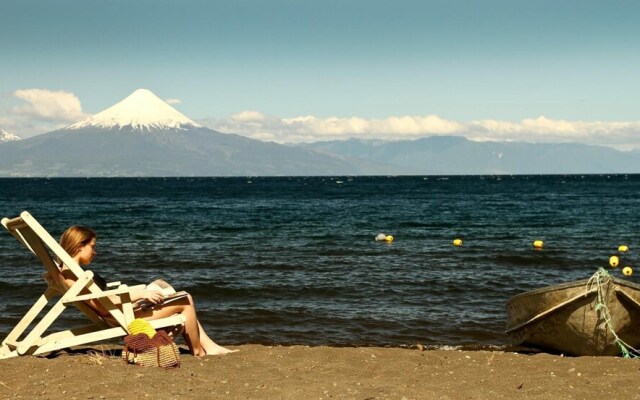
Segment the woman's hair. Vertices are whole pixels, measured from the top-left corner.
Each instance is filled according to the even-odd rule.
[[[69,228],[61,235],[59,243],[64,250],[73,258],[81,249],[83,247],[89,243],[98,236],[94,230],[83,226],[75,225]],[[61,260],[57,261],[61,263]]]

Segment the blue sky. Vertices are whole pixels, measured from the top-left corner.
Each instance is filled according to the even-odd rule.
[[[140,87],[148,88],[189,117],[217,129],[234,131],[261,139],[287,141],[356,137],[408,138],[436,134],[461,134],[482,140],[579,141],[629,148],[640,147],[639,102],[640,90],[640,28],[637,22],[640,6],[636,1],[545,0],[535,1],[500,0],[472,1],[291,0],[167,1],[160,0],[66,1],[4,0],[0,5],[0,127],[26,137],[58,127],[109,107]]]

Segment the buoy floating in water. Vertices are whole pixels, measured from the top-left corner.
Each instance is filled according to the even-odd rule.
[[[621,252],[627,252],[629,251],[629,247],[626,245],[621,245],[618,247],[618,251]]]
[[[631,276],[633,273],[633,269],[629,266],[627,266],[622,269],[622,273],[626,276]]]
[[[541,240],[535,240],[533,243],[533,247],[537,249],[542,249],[544,246],[544,242]]]
[[[453,240],[453,245],[456,246],[462,246],[463,242],[461,239],[457,238]]]
[[[383,233],[379,233],[375,238],[376,241],[384,241],[388,243],[389,243],[393,242],[394,238],[392,235],[387,235]]]
[[[609,260],[609,265],[614,268],[616,268],[619,264],[619,258],[616,256],[611,256]]]

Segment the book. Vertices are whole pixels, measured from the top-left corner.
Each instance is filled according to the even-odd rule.
[[[165,305],[175,301],[179,300],[188,296],[188,293],[185,291],[177,291],[172,287],[163,281],[156,281],[146,286],[146,290],[155,290],[161,292],[164,298],[163,304],[155,304],[150,301],[143,299],[138,301],[134,307],[134,309],[140,309],[146,311],[154,308],[155,307]]]

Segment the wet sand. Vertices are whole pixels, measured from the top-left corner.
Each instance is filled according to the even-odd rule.
[[[640,360],[611,357],[567,357],[545,354],[527,354],[499,351],[428,350],[368,347],[354,348],[243,345],[230,347],[241,351],[223,356],[198,358],[182,353],[180,368],[167,370],[126,365],[119,357],[119,349],[99,346],[61,353],[48,358],[30,356],[0,360],[0,398],[91,399],[174,399],[197,398],[252,399],[504,399],[640,399]]]

